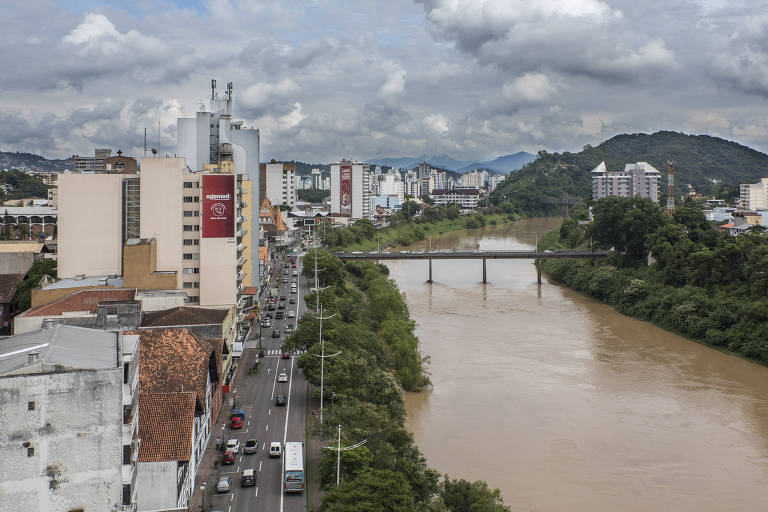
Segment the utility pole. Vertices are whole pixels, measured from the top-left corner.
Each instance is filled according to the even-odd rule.
[[[342,448],[340,439],[341,425],[338,425],[338,436],[337,447],[327,446],[323,447],[326,449],[332,450],[337,452],[337,472],[336,485],[338,488],[340,481],[340,453],[343,451],[348,451],[356,448],[366,443],[368,439],[365,439],[353,445]]]
[[[320,320],[319,339],[321,346],[321,355],[312,354],[321,358],[321,393],[320,416],[321,433],[322,435],[323,421],[324,397],[324,359],[327,357],[333,357],[340,354],[342,351],[337,352],[326,356],[324,352],[324,342],[322,338],[322,321],[325,319],[329,319],[335,316],[335,313],[327,317],[323,317],[323,309],[321,305],[319,311],[319,316],[315,317]]]

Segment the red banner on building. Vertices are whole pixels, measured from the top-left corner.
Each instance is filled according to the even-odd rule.
[[[349,209],[351,206],[351,166],[341,166],[340,170],[340,174],[341,206]]]
[[[211,238],[234,237],[234,216],[235,212],[234,189],[235,175],[203,175],[203,183],[202,190],[203,194],[202,209],[202,238]]]

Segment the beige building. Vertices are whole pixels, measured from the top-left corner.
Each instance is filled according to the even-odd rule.
[[[757,183],[751,184],[740,184],[740,192],[739,205],[746,210],[764,210],[768,208],[768,178],[762,178]]]
[[[286,205],[292,208],[295,205],[297,197],[295,171],[295,164],[281,163],[275,163],[273,159],[273,163],[260,164],[260,173],[262,185],[262,191],[259,201],[260,205],[266,196],[273,205]]]

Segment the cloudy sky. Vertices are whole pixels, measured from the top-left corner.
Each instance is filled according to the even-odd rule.
[[[521,150],[576,150],[620,133],[650,132],[662,129],[717,135],[768,152],[768,3],[753,0],[312,0],[3,0],[0,19],[0,149],[35,152],[50,157],[92,153],[94,147],[109,147],[139,156],[146,125],[155,141],[159,122],[161,152],[174,152],[176,117],[192,116],[210,95],[210,79],[234,83],[234,117],[262,130],[262,157],[327,163],[342,157],[361,159],[384,156],[448,155],[461,160],[485,160]]]

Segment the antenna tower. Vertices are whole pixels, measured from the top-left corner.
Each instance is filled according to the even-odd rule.
[[[666,209],[667,211],[667,215],[671,218],[675,210],[674,187],[674,175],[675,161],[670,159],[667,163],[668,167],[668,180],[667,203]]]
[[[147,155],[147,128],[145,125],[144,132],[144,157],[148,156]]]

